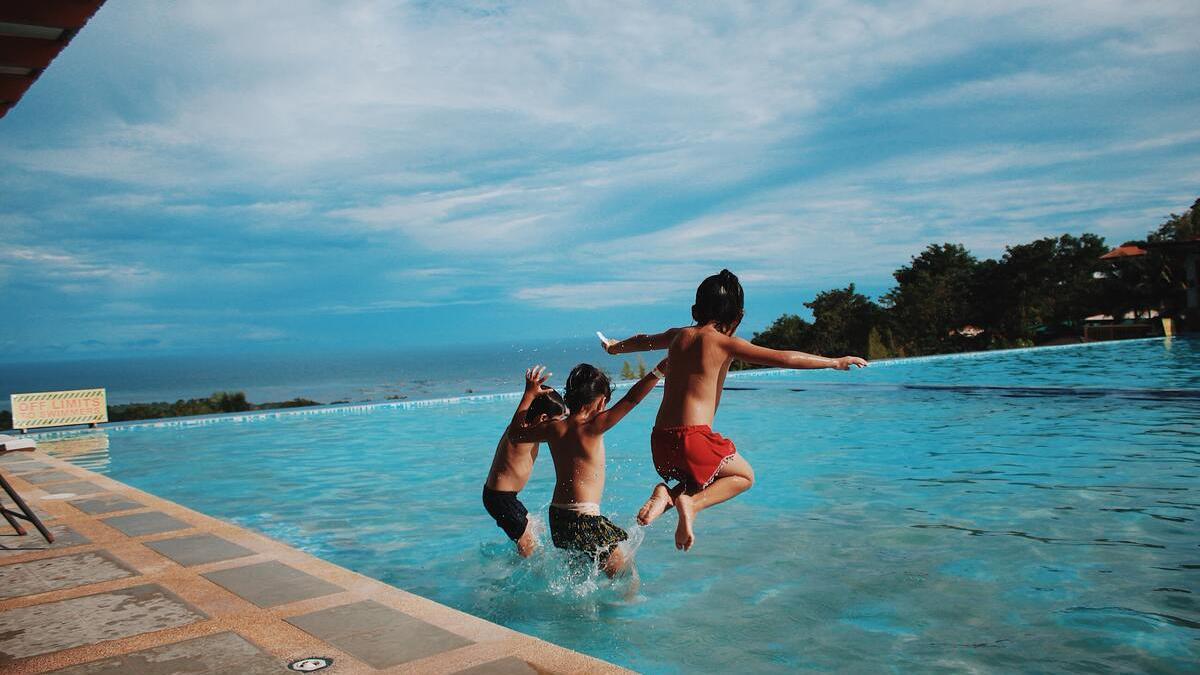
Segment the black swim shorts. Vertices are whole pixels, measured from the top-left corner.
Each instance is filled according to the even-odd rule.
[[[527,509],[517,497],[518,492],[493,490],[485,486],[482,495],[483,504],[488,513],[495,519],[496,523],[506,534],[510,539],[517,541],[523,534],[528,524]]]
[[[549,525],[554,545],[559,548],[579,551],[593,555],[599,554],[599,562],[604,563],[618,543],[629,539],[626,532],[601,515],[588,515],[551,505],[549,509]]]

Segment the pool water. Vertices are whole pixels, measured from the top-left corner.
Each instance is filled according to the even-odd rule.
[[[62,456],[189,507],[266,533],[335,563],[521,631],[644,672],[784,672],[799,669],[876,671],[1188,671],[1200,657],[1200,353],[1200,341],[1174,339],[892,362],[858,372],[747,373],[731,379],[714,427],[734,440],[756,470],[758,482],[748,494],[699,515],[696,547],[686,555],[673,549],[673,513],[634,536],[642,585],[637,594],[575,570],[556,554],[522,561],[482,509],[478,495],[499,436],[515,404],[514,398],[481,398],[428,406],[400,406],[191,424],[106,429],[107,448],[89,451],[63,444]],[[656,480],[646,444],[659,399],[657,391],[608,435],[609,478],[603,511],[627,528]],[[532,512],[544,516],[554,472],[545,452],[523,497]]]

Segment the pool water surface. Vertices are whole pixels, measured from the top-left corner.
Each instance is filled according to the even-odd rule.
[[[480,506],[480,488],[516,398],[489,397],[425,406],[405,405],[209,422],[121,427],[92,432],[93,444],[41,442],[50,452],[189,507],[257,530],[338,564],[520,631],[644,672],[784,672],[798,669],[884,671],[1188,671],[1200,657],[1200,364],[1200,341],[1174,339],[891,362],[858,372],[749,373],[730,378],[714,428],[732,439],[758,474],[751,492],[698,516],[696,548],[684,555],[673,548],[674,514],[643,530],[632,527],[635,513],[656,482],[647,442],[660,395],[656,392],[609,434],[605,513],[639,540],[640,590],[635,594],[574,570],[557,554],[522,561]],[[521,499],[544,520],[554,474],[546,451]]]

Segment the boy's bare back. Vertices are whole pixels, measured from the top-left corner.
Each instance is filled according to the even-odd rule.
[[[556,482],[553,498],[553,503],[600,503],[604,489],[606,456],[603,435],[629,413],[653,389],[659,375],[651,374],[638,381],[619,402],[606,410],[607,395],[583,402],[578,402],[565,419],[552,420],[534,425],[523,425],[509,430],[510,441],[522,443],[545,441],[549,445],[555,466]],[[665,368],[665,361],[658,366]]]
[[[530,478],[539,450],[539,443],[517,443],[511,442],[507,428],[498,443],[485,485],[492,490],[518,492],[524,489]]]
[[[672,427],[698,425],[709,425],[713,422],[726,376],[732,359],[725,343],[729,338],[710,325],[677,329],[667,352],[672,376],[664,382],[664,394],[656,420],[656,427]]]
[[[557,503],[599,503],[602,498],[605,482],[605,469],[606,455],[602,431],[595,433],[591,418],[581,414],[574,414],[563,420],[552,423],[551,434],[547,441],[553,456],[556,478],[552,502]]]

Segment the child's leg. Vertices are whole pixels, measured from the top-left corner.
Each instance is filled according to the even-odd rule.
[[[604,573],[610,578],[629,573],[636,575],[636,571],[632,564],[632,559],[626,556],[621,546],[615,545],[604,563],[603,568]]]
[[[733,456],[723,464],[712,483],[707,487],[691,494],[686,491],[679,493],[674,500],[679,519],[676,534],[676,544],[678,549],[688,551],[694,543],[693,521],[696,513],[712,506],[728,500],[751,488],[754,482],[754,474],[752,466],[739,454]]]

